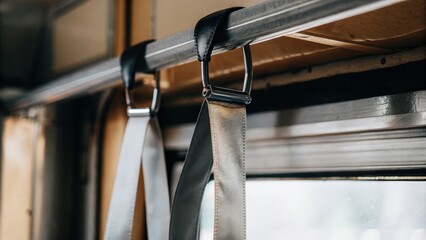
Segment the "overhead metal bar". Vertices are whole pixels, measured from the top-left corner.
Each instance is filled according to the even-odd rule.
[[[279,0],[271,0],[233,12],[229,17],[226,35],[214,50],[214,54],[238,47],[249,42],[253,44],[288,34],[300,31],[374,10],[399,2],[399,0]],[[107,88],[119,83],[120,69],[117,59],[112,59],[94,66],[60,78],[45,85],[30,91],[18,97],[5,102],[6,111],[14,111],[42,104],[48,104],[72,97],[84,95]],[[170,37],[153,42],[147,45],[146,60],[149,68],[165,68],[196,60],[196,53],[194,47],[193,28]]]
[[[120,68],[118,59],[110,59],[94,66],[76,72],[65,76],[27,92],[15,98],[13,98],[4,102],[4,107],[6,112],[11,112],[39,105],[53,103],[59,101],[93,93],[105,89],[109,88],[120,83]]]
[[[228,22],[228,26],[225,38],[215,48],[213,55],[243,45],[248,42],[256,43],[314,27],[360,14],[387,6],[399,1],[392,0],[281,0],[273,0],[261,3],[252,7],[242,9],[231,13]],[[194,47],[193,28],[172,37],[156,41],[147,46],[146,60],[150,68],[161,68],[179,64],[195,60],[197,55]]]

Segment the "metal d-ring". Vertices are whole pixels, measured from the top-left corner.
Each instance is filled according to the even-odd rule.
[[[243,51],[245,70],[245,75],[244,79],[243,90],[239,91],[231,89],[219,87],[211,86],[209,80],[209,68],[208,61],[201,61],[201,75],[202,79],[203,89],[202,93],[205,98],[218,101],[233,102],[243,104],[248,104],[252,101],[250,96],[253,74],[251,53],[249,44],[247,44],[242,47]]]
[[[132,91],[132,88],[125,87],[125,94],[127,106],[127,112],[129,117],[132,116],[150,116],[154,115],[158,112],[160,104],[160,75],[159,71],[155,71],[154,76],[154,85],[152,101],[151,106],[146,108],[135,108]]]

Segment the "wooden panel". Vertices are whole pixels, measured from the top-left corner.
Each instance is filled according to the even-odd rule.
[[[0,218],[1,222],[0,235],[0,239],[30,239],[31,229],[32,207],[32,189],[34,141],[35,129],[32,121],[27,119],[15,118],[7,118],[4,123],[4,130],[3,134],[1,178],[1,214]]]
[[[345,42],[356,44],[373,46],[396,50],[403,48],[410,47],[425,43],[426,37],[426,2],[423,0],[410,0],[385,8],[379,10],[329,24],[306,31],[304,33],[331,39],[335,39]]]
[[[207,0],[181,0],[177,1],[165,0],[153,0],[156,2],[155,17],[156,21],[155,28],[156,33],[155,37],[159,39],[167,37],[194,27],[197,21],[201,18],[213,12],[227,8],[239,6],[244,7],[248,7],[264,1],[265,0],[213,0],[215,1]]]
[[[285,37],[276,39],[252,46],[252,51],[254,71],[254,76],[257,77],[290,69],[295,69],[310,65],[319,64],[325,60],[330,61],[360,55],[361,53],[350,50],[334,47]],[[212,82],[225,81],[233,81],[242,82],[244,71],[242,53],[240,49],[236,49],[222,54],[213,56],[210,65],[210,75]],[[197,89],[201,91],[200,63],[196,62],[192,62],[187,64],[175,67],[171,72],[171,76],[173,87],[166,92],[169,94],[173,94],[177,92],[182,93],[182,91],[191,91]]]
[[[126,32],[125,19],[126,1],[120,0],[115,0],[115,4],[114,2],[115,8],[114,7],[115,14],[114,35],[114,56],[118,57],[124,51],[126,43],[125,42]]]
[[[152,5],[151,1],[145,0],[132,0],[131,12],[132,16],[131,25],[131,46],[145,40],[152,38],[152,29],[151,31],[152,23],[151,24],[152,16]]]
[[[391,51],[390,49],[374,46],[370,44],[366,43],[360,43],[337,38],[335,37],[324,35],[319,34],[307,31],[304,32],[288,34],[287,37],[288,37],[321,44],[330,46],[334,46],[345,49],[368,53],[385,53]]]

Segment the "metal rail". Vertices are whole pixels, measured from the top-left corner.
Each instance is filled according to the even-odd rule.
[[[247,119],[247,160],[246,165],[248,174],[253,174],[317,172],[381,170],[422,169],[426,168],[426,94],[426,90],[407,93],[389,95],[350,101],[305,107],[288,110],[266,112],[250,114]],[[187,123],[164,128],[165,149],[175,151],[187,151],[195,125],[195,123]]]
[[[236,11],[231,14],[228,21],[227,33],[224,39],[215,47],[214,54],[238,47],[248,42],[252,44],[339,20],[381,8],[399,2],[396,0],[270,0],[251,7]],[[111,59],[87,69],[85,69],[53,81],[52,82],[23,94],[4,103],[5,110],[9,112],[31,107],[37,105],[53,103],[65,99],[95,92],[119,84],[120,74],[120,68],[117,59]],[[191,61],[196,59],[193,36],[193,29],[186,31],[165,39],[158,40],[147,45],[147,53],[145,57],[150,68],[165,68]]]

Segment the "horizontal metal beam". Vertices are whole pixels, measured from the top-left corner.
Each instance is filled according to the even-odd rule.
[[[426,164],[426,91],[414,92],[376,97],[300,108],[296,109],[249,114],[247,120],[247,142],[246,165],[248,174],[279,174],[283,173],[352,171],[379,170],[424,169]],[[187,151],[195,125],[191,123],[166,127],[164,132],[165,148],[170,151]]]
[[[62,100],[85,95],[109,88],[120,83],[120,69],[118,59],[112,59],[63,77],[42,86],[34,89],[10,100],[5,100],[4,105],[6,112],[11,112],[39,105],[53,103]]]
[[[314,27],[371,11],[396,3],[396,0],[276,0],[272,0],[233,12],[229,18],[227,32],[224,39],[215,47],[214,54],[238,47],[246,43],[252,44]],[[118,61],[113,59],[59,79],[28,92],[18,97],[5,102],[6,111],[14,111],[42,104],[48,104],[68,98],[90,93],[107,88],[119,83],[120,71]],[[146,61],[150,68],[165,68],[196,60],[193,36],[193,28],[168,38],[153,42],[147,45]]]
[[[249,114],[247,120],[247,142],[258,142],[267,141],[273,139],[285,139],[305,137],[313,137],[329,135],[335,135],[360,132],[366,132],[426,127],[426,91],[412,92],[362,99],[336,103],[325,104],[294,109]],[[165,148],[179,150],[184,149],[186,150],[189,145],[195,124],[190,123],[166,127],[164,132],[165,144]]]

